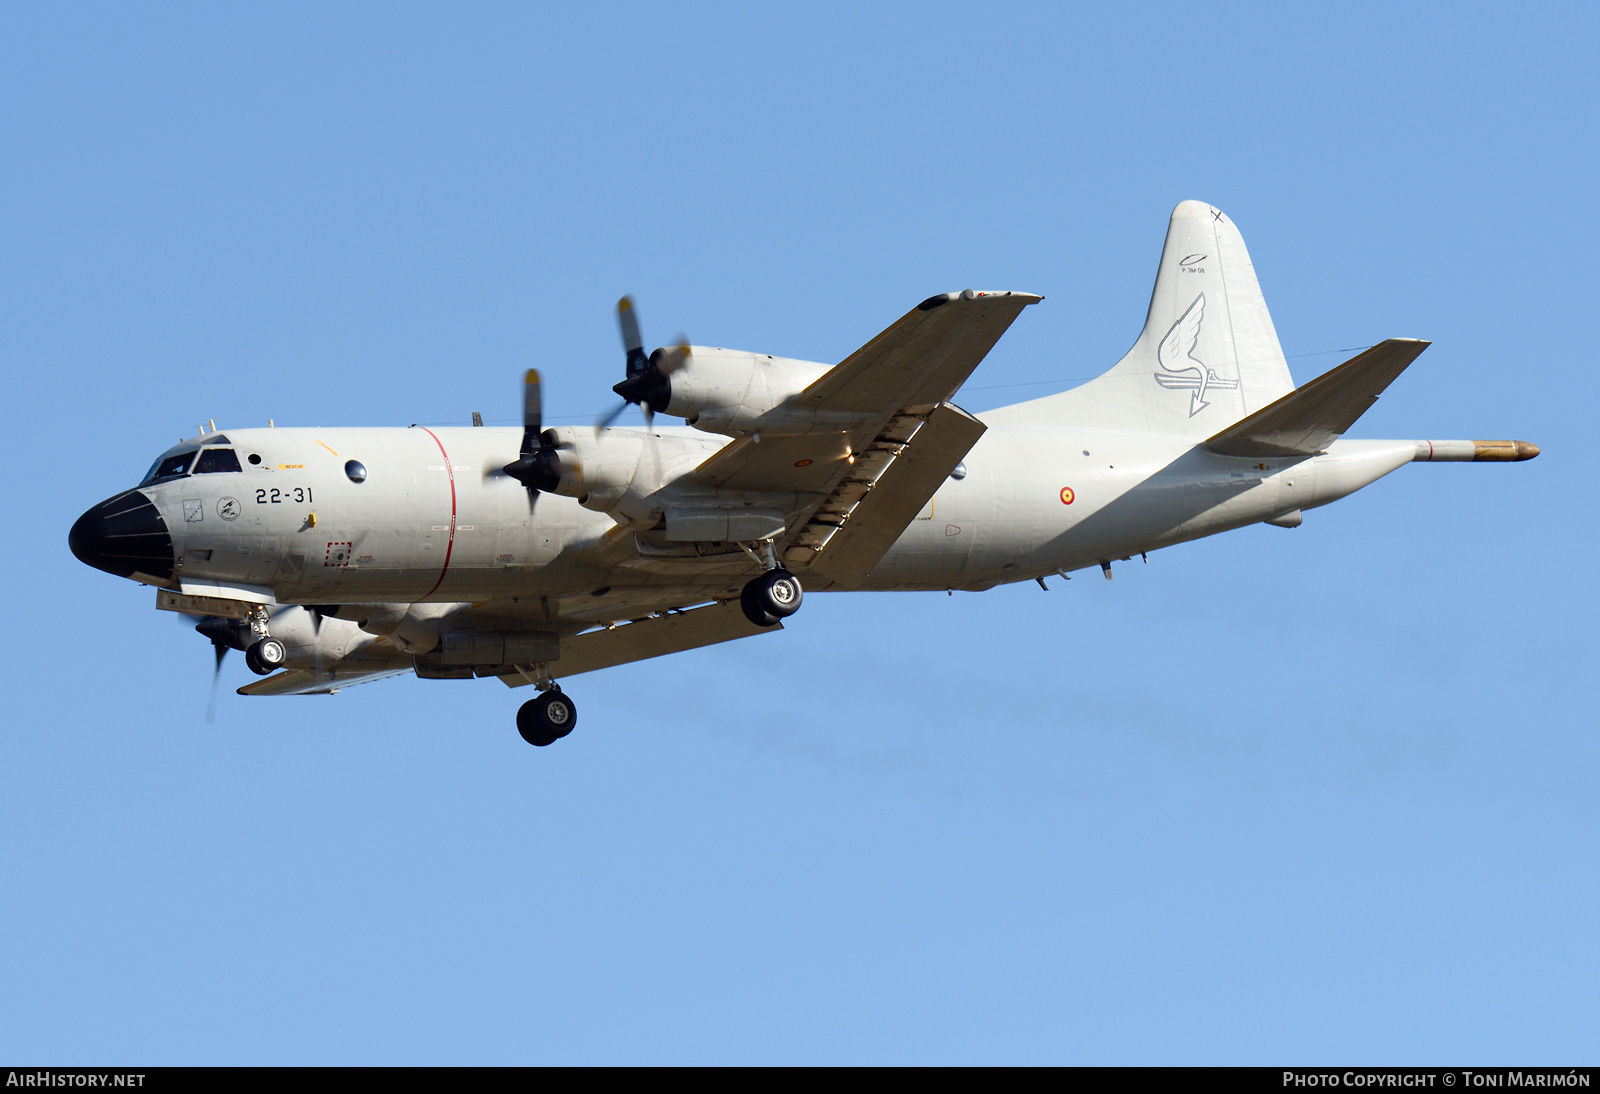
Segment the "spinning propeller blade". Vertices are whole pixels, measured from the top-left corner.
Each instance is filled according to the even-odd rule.
[[[522,456],[528,456],[534,451],[538,437],[542,430],[542,393],[540,376],[537,370],[531,368],[526,371],[524,379],[523,408],[524,433],[521,450]]]
[[[213,643],[215,654],[215,666],[206,715],[206,721],[208,725],[215,725],[215,719],[221,671],[229,646],[220,641],[213,639]]]
[[[612,389],[624,400],[622,404],[600,419],[596,425],[597,432],[610,425],[628,404],[640,405],[648,428],[652,424],[654,412],[665,411],[671,400],[670,376],[684,365],[690,353],[686,335],[679,335],[679,345],[656,350],[646,357],[636,311],[631,297],[625,295],[617,305],[618,320],[626,354],[626,378]]]
[[[503,468],[505,473],[523,484],[527,490],[531,510],[540,491],[553,489],[560,479],[559,459],[554,446],[546,442],[542,436],[542,395],[540,375],[537,370],[529,368],[524,375],[523,410],[524,429],[519,459]]]
[[[626,353],[626,374],[630,377],[646,371],[648,364],[643,349],[643,341],[632,297],[625,295],[619,301],[617,307],[618,319]]]
[[[214,724],[220,675],[228,650],[233,648],[244,649],[245,642],[235,621],[219,617],[203,616],[184,616],[188,620],[199,619],[193,628],[213,644],[215,661],[213,678],[206,716],[207,724]]]

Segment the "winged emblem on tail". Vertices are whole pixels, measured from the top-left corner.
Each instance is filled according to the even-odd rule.
[[[1157,351],[1158,363],[1163,371],[1154,374],[1158,384],[1169,389],[1191,390],[1191,408],[1188,416],[1192,417],[1211,404],[1205,398],[1208,389],[1236,390],[1240,382],[1236,379],[1223,379],[1212,369],[1192,356],[1197,344],[1204,314],[1205,296],[1203,291],[1174,323],[1162,340]]]

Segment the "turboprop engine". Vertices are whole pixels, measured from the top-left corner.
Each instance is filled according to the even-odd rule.
[[[654,459],[643,459],[646,437],[630,430],[579,430],[570,426],[541,430],[542,400],[538,369],[530,368],[523,379],[523,413],[522,456],[501,470],[528,489],[528,506],[538,505],[539,494],[557,494],[578,499],[578,504],[629,521],[650,520],[653,511],[645,500],[659,488],[676,461],[666,461],[657,450]]]
[[[687,423],[706,432],[733,435],[761,432],[802,432],[814,427],[815,411],[795,405],[792,400],[828,370],[830,366],[758,354],[697,347],[692,349],[683,366],[667,380],[669,390],[664,412],[684,418]]]
[[[598,438],[571,427],[543,430],[533,453],[502,469],[534,493],[550,493],[580,499],[609,496],[625,490],[636,479],[643,447],[642,438],[637,435],[605,433]]]
[[[648,422],[656,412],[683,418],[688,424],[707,432],[733,436],[757,433],[807,432],[822,424],[818,411],[796,399],[832,367],[824,364],[711,347],[691,347],[682,335],[676,345],[660,348],[646,356],[632,299],[625,296],[618,304],[618,318],[626,355],[626,378],[612,388],[624,401],[597,424],[609,425],[627,404],[639,405]],[[846,415],[836,423],[843,430],[854,424],[854,416]]]

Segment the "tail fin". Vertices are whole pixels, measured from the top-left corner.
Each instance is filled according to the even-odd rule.
[[[1245,244],[1235,225],[1217,209],[1199,201],[1183,201],[1172,214],[1144,329],[1130,351],[1109,372],[1076,389],[1017,407],[1028,419],[1209,437],[1290,392],[1294,387]]]

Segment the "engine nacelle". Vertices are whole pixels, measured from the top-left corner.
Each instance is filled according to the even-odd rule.
[[[662,410],[685,419],[691,425],[708,432],[731,436],[765,430],[802,432],[814,426],[814,412],[786,413],[785,404],[825,373],[832,366],[753,353],[695,346],[683,366],[666,378],[671,390]]]
[[[549,484],[541,484],[540,488],[549,492],[575,498],[587,507],[607,510],[635,484],[643,451],[643,437],[631,431],[602,431],[597,438],[594,430],[575,427],[559,427],[543,431],[542,438],[556,465],[550,469]]]

